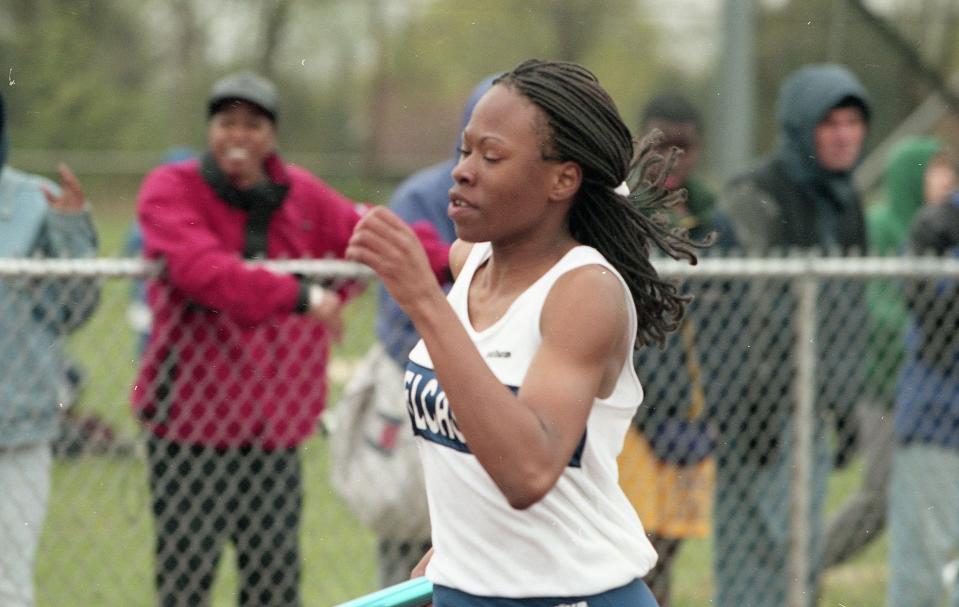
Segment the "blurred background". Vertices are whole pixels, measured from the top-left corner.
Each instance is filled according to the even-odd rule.
[[[448,154],[463,101],[474,82],[532,56],[580,61],[595,71],[634,129],[643,103],[662,88],[682,91],[702,109],[706,123],[705,175],[717,183],[775,143],[774,102],[780,80],[798,65],[831,60],[847,64],[873,94],[876,110],[868,149],[873,150],[946,82],[959,58],[959,2],[951,0],[485,0],[474,2],[435,0],[6,0],[0,4],[0,43],[12,141],[11,163],[27,171],[50,172],[58,159],[67,159],[81,175],[139,178],[173,145],[204,146],[205,97],[213,79],[236,68],[251,68],[277,81],[282,93],[280,140],[285,155],[334,182],[351,182],[349,193],[377,202],[385,198],[388,184]]]
[[[355,199],[384,204],[403,177],[451,155],[464,101],[475,82],[530,57],[575,60],[591,68],[616,101],[627,123],[636,129],[643,105],[658,92],[677,91],[689,97],[703,112],[705,143],[699,173],[714,189],[776,144],[775,100],[782,78],[804,63],[832,61],[848,65],[872,94],[873,112],[866,159],[857,173],[866,201],[876,200],[890,145],[908,135],[935,134],[956,149],[959,132],[959,16],[958,0],[398,0],[0,0],[0,52],[12,167],[53,177],[58,160],[68,161],[80,177],[94,208],[102,258],[123,256],[140,181],[173,147],[205,148],[207,94],[213,80],[236,69],[252,69],[276,81],[280,90],[279,137],[281,152]],[[152,605],[148,502],[137,427],[129,412],[129,389],[137,363],[135,327],[127,321],[130,280],[106,280],[98,314],[70,341],[70,351],[88,371],[76,410],[84,414],[83,444],[67,441],[54,469],[54,491],[36,566],[38,601],[41,605]],[[375,588],[375,541],[329,489],[327,441],[320,435],[308,445],[304,593],[306,605],[331,605]],[[829,571],[819,605],[880,605],[884,597],[887,543],[880,539],[859,557]],[[349,308],[347,338],[335,350],[331,370],[331,404],[373,341],[374,293],[370,290]],[[711,604],[710,539],[684,546],[676,571],[674,606]],[[858,487],[863,467],[855,465],[830,478],[829,511]],[[235,604],[235,579],[230,566],[223,566],[214,592],[214,605]],[[839,325],[860,312],[842,308],[841,292],[834,301]]]

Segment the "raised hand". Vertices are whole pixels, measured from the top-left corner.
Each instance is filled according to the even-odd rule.
[[[62,162],[57,166],[61,179],[61,193],[57,196],[48,187],[41,187],[51,209],[56,211],[68,213],[78,213],[83,211],[86,198],[81,185],[79,181],[68,165]]]

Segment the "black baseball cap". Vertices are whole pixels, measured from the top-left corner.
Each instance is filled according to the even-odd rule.
[[[212,117],[230,102],[240,101],[254,105],[275,123],[277,119],[278,103],[278,95],[276,87],[272,82],[252,72],[239,72],[225,76],[217,81],[212,87],[208,103],[208,117]]]

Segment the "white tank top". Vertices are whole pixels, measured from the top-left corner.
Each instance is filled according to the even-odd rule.
[[[510,598],[589,595],[616,588],[646,574],[655,564],[657,558],[634,509],[618,485],[616,460],[632,418],[644,395],[632,366],[633,337],[612,395],[594,401],[582,442],[554,487],[538,502],[524,511],[513,509],[471,452],[455,422],[451,406],[436,378],[430,356],[422,340],[413,348],[405,376],[408,409],[424,466],[435,552],[426,572],[430,581],[472,594]],[[503,317],[485,330],[474,331],[468,315],[467,294],[476,269],[490,257],[490,243],[475,244],[447,298],[495,377],[515,391],[522,385],[527,369],[541,342],[540,315],[547,296],[558,277],[573,269],[592,264],[604,266],[620,279],[628,306],[630,336],[635,336],[637,321],[633,301],[622,278],[595,248],[576,246],[517,298]]]

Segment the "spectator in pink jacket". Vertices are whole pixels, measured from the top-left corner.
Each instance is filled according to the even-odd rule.
[[[160,166],[145,178],[136,208],[144,237],[144,256],[164,261],[165,270],[147,289],[154,322],[132,394],[134,413],[148,430],[148,466],[156,540],[155,573],[160,605],[207,604],[219,556],[226,540],[235,545],[239,570],[240,605],[299,605],[300,560],[298,542],[303,486],[297,447],[310,436],[325,404],[329,347],[342,333],[341,308],[357,287],[316,283],[297,275],[276,273],[249,262],[258,259],[341,258],[359,215],[356,205],[304,169],[285,164],[276,152],[278,96],[273,83],[245,71],[217,81],[209,99],[208,148],[202,158]],[[426,226],[417,226],[428,246],[436,273],[445,272],[446,248]]]

